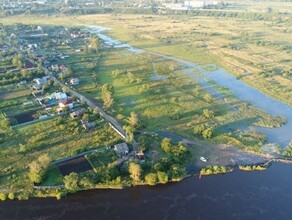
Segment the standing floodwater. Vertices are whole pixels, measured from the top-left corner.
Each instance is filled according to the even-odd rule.
[[[287,146],[292,139],[292,107],[282,102],[277,100],[270,97],[258,90],[252,87],[237,79],[232,75],[225,70],[217,68],[213,71],[205,71],[199,66],[191,62],[168,56],[152,52],[147,52],[154,55],[163,57],[170,60],[173,60],[183,65],[187,68],[197,69],[201,72],[207,77],[213,80],[218,84],[227,88],[240,98],[240,99],[248,101],[255,106],[265,111],[270,114],[275,115],[279,115],[284,116],[287,120],[286,124],[279,128],[266,128],[256,127],[256,129],[262,132],[267,135],[268,142],[279,144],[283,147]],[[108,45],[118,48],[123,48],[135,53],[139,53],[146,52],[140,49],[137,49],[128,44],[120,42],[100,32],[111,29],[99,26],[87,26],[87,29],[92,33],[96,34]]]

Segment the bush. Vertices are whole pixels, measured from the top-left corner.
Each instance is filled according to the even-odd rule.
[[[21,193],[17,196],[18,200],[28,200],[29,198],[29,197],[27,193],[23,192],[24,193]]]
[[[8,197],[10,200],[14,200],[15,196],[15,194],[14,193],[10,193],[9,192]]]
[[[202,132],[202,135],[204,139],[207,139],[212,137],[213,131],[211,128],[208,128]]]
[[[7,199],[7,195],[3,193],[0,193],[0,199],[1,201],[5,201]]]
[[[214,112],[210,110],[206,109],[204,109],[203,112],[203,114],[206,119],[210,119],[214,117]]]
[[[154,173],[150,173],[145,176],[145,180],[147,184],[152,186],[156,184],[157,182],[157,175]]]
[[[159,183],[163,183],[164,184],[168,182],[168,177],[167,173],[163,172],[158,172],[157,175]]]
[[[196,125],[194,128],[194,134],[197,134],[195,135],[200,134],[204,131],[205,127],[204,125]]]

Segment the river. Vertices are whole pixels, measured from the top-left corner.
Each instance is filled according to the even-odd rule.
[[[204,176],[200,179],[196,176],[190,177],[179,183],[174,183],[152,187],[144,186],[137,186],[120,190],[96,190],[86,191],[71,195],[58,201],[55,199],[32,199],[25,201],[8,201],[0,203],[0,219],[6,220],[13,219],[82,219],[125,219],[129,220],[134,219],[150,219],[154,220],[159,219],[188,219],[192,220],[197,219],[222,219],[226,220],[231,219],[254,219],[261,220],[278,219],[280,220],[291,219],[292,213],[291,205],[292,201],[292,172],[291,165],[274,163],[268,170],[264,171],[245,172],[237,170],[224,175]]]
[[[275,163],[265,171],[244,172],[237,170],[224,175],[204,176],[200,179],[196,176],[190,177],[179,183],[172,183],[153,187],[143,186],[137,186],[119,190],[92,190],[74,194],[60,200],[52,199],[31,199],[27,201],[12,201],[0,202],[0,219],[6,220],[13,219],[107,219],[154,219],[217,219],[282,219],[291,219],[292,213],[291,205],[292,201],[292,172],[291,165]],[[203,72],[207,77],[228,88],[241,98],[249,101],[254,105],[272,114],[280,114],[288,118],[288,124],[278,129],[262,130],[268,135],[269,140],[285,146],[292,137],[292,112],[291,107],[267,96],[255,89],[241,82],[224,70],[219,69],[212,72]],[[142,50],[136,49],[127,44],[122,44],[99,32],[107,28],[95,27],[88,27],[110,45],[125,48],[133,52],[142,53]],[[201,68],[195,64],[175,58],[159,55],[179,62],[190,68]]]
[[[265,111],[270,114],[275,115],[280,115],[284,116],[287,120],[286,124],[279,128],[268,128],[254,127],[249,129],[256,129],[264,133],[267,137],[269,143],[274,143],[279,145],[283,148],[287,146],[292,139],[292,107],[267,95],[256,89],[239,80],[235,77],[225,70],[221,68],[216,68],[211,71],[206,71],[200,66],[191,62],[176,58],[157,53],[145,51],[140,49],[135,48],[128,44],[120,42],[102,33],[104,31],[110,30],[110,28],[98,26],[86,26],[87,30],[94,34],[98,35],[102,39],[105,44],[118,48],[123,48],[129,51],[140,54],[145,52],[151,54],[175,61],[183,65],[187,69],[188,73],[194,74],[194,77],[198,77],[192,70],[197,70],[201,73],[206,77],[213,80],[218,84],[227,88],[231,91],[238,97],[242,100],[249,101],[253,105]],[[205,81],[200,81],[202,82],[208,86]]]

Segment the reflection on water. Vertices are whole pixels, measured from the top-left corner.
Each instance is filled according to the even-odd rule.
[[[282,102],[272,98],[252,87],[239,80],[224,69],[220,69],[216,67],[211,65],[207,66],[207,68],[201,67],[191,62],[160,54],[152,52],[146,52],[150,54],[151,54],[172,60],[184,65],[186,69],[193,70],[198,70],[206,76],[211,79],[215,81],[216,83],[229,89],[239,97],[243,100],[247,100],[255,106],[273,115],[281,115],[285,117],[288,122],[283,126],[279,128],[259,128],[254,128],[266,134],[268,138],[268,142],[279,144],[283,147],[287,146],[292,139],[292,107]],[[87,26],[88,31],[92,33],[96,34],[108,45],[118,48],[123,48],[132,52],[137,53],[142,53],[146,51],[139,49],[135,48],[128,44],[122,43],[100,32],[111,29],[109,28],[98,26]],[[200,82],[204,87],[209,84],[200,79]],[[192,70],[188,75],[192,74],[194,72]],[[215,92],[211,90],[211,93]]]
[[[33,199],[26,201],[9,201],[0,203],[0,219],[86,219],[202,219],[282,219],[291,219],[292,213],[291,205],[292,201],[292,169],[291,165],[281,164],[274,164],[267,171],[249,172],[236,171],[223,175],[203,177],[199,181],[198,177],[192,177],[187,179],[182,182],[152,187],[142,186],[138,186],[121,190],[95,190],[77,193],[59,201],[52,199]]]

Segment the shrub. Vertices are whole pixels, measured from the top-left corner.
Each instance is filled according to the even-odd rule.
[[[202,135],[204,139],[207,139],[212,137],[213,131],[211,128],[208,128],[202,132]]]
[[[157,175],[159,183],[163,183],[164,184],[168,182],[168,177],[167,173],[163,172],[158,172]]]
[[[157,182],[157,175],[154,173],[150,173],[145,176],[145,180],[147,184],[152,186],[156,184]]]
[[[0,199],[1,201],[5,201],[7,199],[7,195],[3,193],[0,193]]]
[[[8,198],[11,200],[13,200],[15,198],[15,194],[12,192],[8,194]]]

